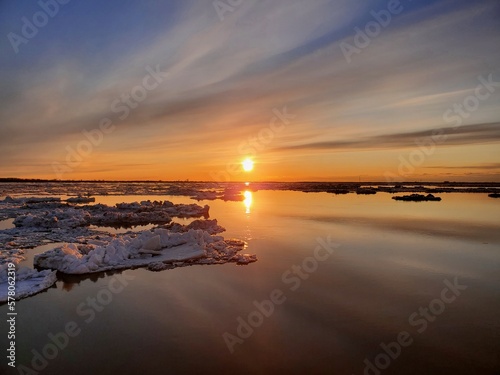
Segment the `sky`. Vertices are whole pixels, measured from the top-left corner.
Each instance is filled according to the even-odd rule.
[[[0,2],[0,177],[63,179],[254,181],[500,181],[500,3],[496,0],[391,1],[333,0],[106,0],[45,0],[26,2],[11,0]],[[243,172],[241,162],[248,157],[254,161],[254,170]]]

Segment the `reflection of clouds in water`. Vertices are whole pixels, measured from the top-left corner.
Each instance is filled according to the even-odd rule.
[[[392,231],[409,232],[426,235],[451,239],[479,241],[484,242],[500,243],[500,233],[498,225],[485,223],[476,223],[464,221],[454,220],[408,218],[397,217],[389,218],[361,216],[338,216],[331,215],[327,216],[308,216],[303,218],[308,220],[312,220],[344,225],[369,226],[376,229]]]

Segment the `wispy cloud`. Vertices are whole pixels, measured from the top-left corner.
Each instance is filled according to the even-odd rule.
[[[287,150],[338,150],[345,149],[349,150],[356,149],[400,149],[417,146],[417,142],[427,139],[431,139],[437,135],[447,139],[443,142],[444,146],[453,146],[500,142],[500,123],[489,124],[467,125],[456,128],[451,127],[400,133],[387,134],[369,137],[358,137],[355,139],[337,140],[297,144],[281,148]]]
[[[455,166],[451,165],[443,166],[445,165],[437,166],[428,166],[424,168],[437,169],[455,169],[468,170],[472,169],[487,170],[500,170],[500,163],[487,163],[489,164],[469,165],[463,165]]]
[[[362,26],[373,6],[362,1],[322,0],[307,2],[296,0],[246,1],[221,22],[210,1],[175,1],[165,5],[136,5],[139,9],[119,5],[134,34],[112,16],[116,10],[113,2],[103,6],[95,2],[70,5],[18,55],[8,55],[0,65],[0,78],[3,83],[0,105],[0,174],[18,172],[52,177],[50,162],[64,159],[66,146],[76,145],[82,139],[81,130],[96,128],[103,117],[110,117],[118,128],[98,148],[99,163],[116,163],[116,171],[140,177],[142,168],[135,161],[161,169],[184,163],[183,171],[197,173],[196,179],[210,178],[200,166],[235,161],[239,144],[267,124],[272,108],[286,104],[298,117],[273,144],[272,155],[263,153],[260,158],[300,158],[296,150],[311,150],[329,157],[327,151],[411,148],[416,138],[428,136],[433,128],[443,128],[448,137],[445,147],[500,142],[498,106],[500,94],[495,92],[458,130],[447,129],[442,119],[443,112],[475,89],[478,75],[492,73],[500,81],[500,52],[495,48],[500,34],[495,16],[500,8],[496,2],[485,1],[456,5],[451,1],[411,7],[400,15],[350,65],[344,60],[339,44],[353,37],[355,26]],[[110,105],[140,83],[145,73],[145,66],[157,66],[169,76],[121,121]],[[72,30],[69,24],[83,25],[92,21],[79,7],[91,12],[109,14],[108,26],[96,25],[96,30]],[[154,20],[141,31],[142,14]],[[69,46],[61,29],[76,38]],[[15,23],[9,22],[0,27],[5,35]],[[163,24],[154,17],[158,12],[165,12]],[[8,8],[2,17],[20,13]],[[170,178],[188,178],[173,174]],[[109,170],[96,166],[94,170]]]

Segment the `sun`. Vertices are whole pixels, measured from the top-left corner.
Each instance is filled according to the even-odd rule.
[[[248,158],[244,160],[243,160],[242,164],[244,171],[249,172],[253,170],[254,164],[253,160],[249,158]]]

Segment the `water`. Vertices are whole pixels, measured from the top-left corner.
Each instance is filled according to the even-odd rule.
[[[61,332],[68,322],[74,322],[81,331],[48,364],[41,374],[135,374],[154,373],[177,374],[304,374],[363,374],[367,360],[387,368],[379,371],[384,374],[493,374],[500,369],[500,273],[500,217],[499,202],[481,194],[442,194],[443,202],[395,202],[388,193],[364,196],[282,191],[247,192],[245,202],[210,201],[210,215],[227,228],[225,238],[241,238],[248,242],[247,253],[257,254],[259,261],[250,265],[196,266],[155,273],[144,270],[129,270],[119,274],[98,274],[89,278],[65,277],[49,290],[34,297],[18,302],[17,364],[29,365],[33,357],[32,349],[42,352],[49,340],[48,334]],[[238,318],[248,321],[249,316],[260,318],[254,303],[268,299],[276,289],[282,294],[283,303],[274,305],[272,313],[255,321],[257,326],[234,346],[232,354],[223,338],[225,331],[237,337]],[[402,348],[396,359],[384,363],[382,344],[391,346],[401,332],[407,332],[413,343]],[[339,247],[331,254],[311,264],[319,239],[326,240],[329,235]],[[467,286],[458,296],[449,291],[443,295],[450,303],[441,302],[446,282]],[[97,197],[104,203],[141,200],[137,197]],[[193,203],[187,197],[167,197],[175,203]],[[422,318],[418,309],[430,306],[430,319]],[[291,275],[294,266],[303,266],[301,277]],[[0,307],[0,314],[6,314],[6,305]],[[154,196],[145,199],[168,199]],[[120,289],[120,280],[127,285]]]
[[[13,223],[14,221],[14,219],[7,219],[3,220],[0,220],[0,230],[11,229],[15,227]]]

